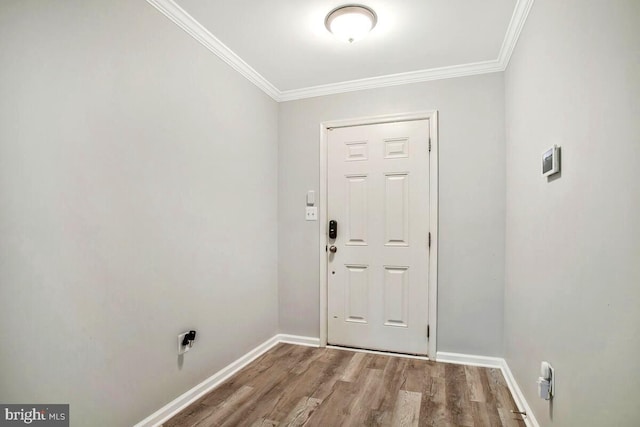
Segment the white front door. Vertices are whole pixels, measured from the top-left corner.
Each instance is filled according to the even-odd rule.
[[[347,127],[330,129],[328,133],[328,168],[327,209],[328,219],[337,222],[336,236],[328,239],[328,344],[423,355],[427,355],[429,244],[429,120],[410,121]]]

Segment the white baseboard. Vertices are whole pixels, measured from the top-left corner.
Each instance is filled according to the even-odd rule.
[[[315,347],[319,347],[320,343],[320,339],[318,338],[301,336],[284,334],[278,334],[273,338],[277,338],[278,342],[294,344]]]
[[[308,346],[319,347],[319,338],[282,334],[277,334],[227,366],[172,401],[157,411],[135,425],[134,427],[157,427],[174,416],[189,405],[212,390],[233,375],[280,342]]]
[[[437,362],[451,363],[500,369],[518,409],[518,410],[527,414],[523,418],[527,427],[540,427],[532,411],[518,385],[505,359],[501,358],[443,352],[437,352],[436,357]]]
[[[439,362],[459,364],[473,366],[496,368],[501,369],[504,359],[492,357],[472,355],[444,352],[436,352],[436,361]]]

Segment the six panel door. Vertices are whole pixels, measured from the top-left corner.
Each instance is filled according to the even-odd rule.
[[[336,128],[328,130],[328,219],[338,221],[337,239],[328,239],[328,244],[335,252],[328,251],[328,344],[422,355],[427,355],[428,294],[429,170],[429,120],[411,121]]]

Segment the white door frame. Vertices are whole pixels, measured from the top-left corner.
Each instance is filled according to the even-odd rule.
[[[430,335],[428,345],[428,357],[434,360],[436,356],[437,322],[437,265],[438,243],[438,112],[435,110],[418,112],[376,116],[327,121],[320,124],[320,196],[319,200],[320,262],[320,346],[324,348],[327,344],[328,326],[328,318],[327,314],[328,304],[327,259],[326,252],[328,216],[327,212],[328,152],[328,133],[330,128],[344,127],[425,119],[429,119],[429,133],[431,148],[429,159],[429,198],[431,245],[429,253],[429,269],[428,280],[429,284],[428,311]]]

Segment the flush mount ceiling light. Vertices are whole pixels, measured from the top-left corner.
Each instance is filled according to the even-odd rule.
[[[337,37],[350,43],[361,39],[367,35],[375,26],[377,22],[377,17],[374,11],[366,6],[350,4],[338,7],[330,12],[325,19],[325,25],[328,31]]]

